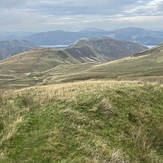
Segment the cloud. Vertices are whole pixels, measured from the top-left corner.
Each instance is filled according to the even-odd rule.
[[[80,14],[86,15],[87,14],[92,14],[96,15],[97,14],[101,15],[106,14],[115,14],[121,12],[123,12],[124,9],[129,6],[136,3],[135,0],[120,0],[122,1],[116,0],[93,0],[95,1],[89,0],[43,0],[29,0],[25,2],[26,1],[18,0],[6,0],[4,1],[0,0],[1,6],[0,4],[0,8],[16,8],[27,9],[44,14],[50,14],[48,13],[55,15],[65,15],[69,14],[73,15]]]
[[[21,6],[25,4],[27,2],[20,0],[11,0],[13,1],[9,0],[7,0],[3,1],[5,0],[0,0],[0,8],[16,8]]]
[[[90,27],[98,27],[106,29],[110,29],[130,26],[134,26],[150,28],[162,28],[163,24],[161,20],[163,15],[163,0],[107,0],[70,0],[30,0],[26,1],[18,0],[0,0],[0,30],[22,30],[39,31],[59,29],[68,30],[72,30]]]
[[[65,0],[55,1],[49,0],[47,1],[40,1],[39,3],[35,2],[33,4],[35,7],[37,3],[37,5],[36,9],[37,9],[41,12],[45,13],[46,14],[61,15],[84,15],[90,14],[90,15],[94,14],[95,15],[101,15],[110,14],[112,15],[123,12],[124,9],[132,4],[135,4],[135,0],[120,0],[122,1],[116,0],[100,0],[102,1],[97,0],[91,1],[93,0],[77,0],[79,1],[73,0]]]
[[[151,0],[147,1],[144,1],[146,2],[140,1],[139,0],[140,5],[139,6],[135,6],[130,9],[131,10],[125,11],[125,12],[132,15],[141,15],[152,16],[157,15],[155,16],[159,15],[163,15],[163,0]]]

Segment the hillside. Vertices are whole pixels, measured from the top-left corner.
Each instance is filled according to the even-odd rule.
[[[135,55],[118,60],[98,65],[93,66],[87,71],[67,77],[62,80],[68,81],[77,80],[98,79],[107,79],[126,80],[126,79],[131,80],[152,81],[161,82],[162,84],[163,80],[163,46],[161,43],[161,45],[143,52],[135,54]]]
[[[62,75],[61,71],[66,71],[65,67],[67,66],[74,67],[74,65],[81,67],[87,63],[89,68],[94,62],[98,62],[95,60],[91,59],[95,56],[90,55],[90,58],[86,57],[78,58],[78,60],[66,52],[61,50],[49,48],[40,48],[18,54],[4,60],[0,61],[0,87],[3,88],[7,86],[9,88],[21,87],[25,87],[41,83],[43,82],[43,79],[49,77],[46,71],[50,71],[59,67],[62,69],[58,71],[54,74],[59,76]],[[80,64],[84,61],[86,63]],[[92,64],[90,62],[91,60]]]
[[[133,54],[135,52],[144,50],[146,47],[132,43],[128,42],[121,41],[117,41],[109,38],[95,38],[97,39],[86,40],[80,41],[74,46],[64,50],[61,50],[49,48],[41,48],[28,51],[0,61],[0,80],[1,88],[6,87],[6,86],[10,88],[17,86],[24,87],[39,84],[47,83],[47,81],[56,81],[55,78],[60,78],[78,73],[89,69],[93,65],[119,58]]]
[[[82,82],[36,87],[12,91],[5,91],[0,93],[0,155],[0,163],[20,163],[27,162],[42,163],[40,162],[57,163],[83,163],[133,163],[163,163],[163,124],[162,126],[163,118],[162,116],[163,112],[163,87],[158,85],[142,84],[135,82],[119,82],[111,81],[107,82],[97,81]]]
[[[95,54],[101,55],[108,58],[107,60],[113,60],[125,57],[142,51],[147,50],[147,47],[146,47],[142,45],[131,42],[125,41],[121,41],[117,40],[107,37],[97,37],[99,38],[94,38],[78,41],[75,45],[71,47],[71,50],[67,49],[67,50],[69,53],[72,49],[77,51],[81,48],[85,47],[89,47]],[[83,53],[84,56],[85,52],[80,51],[78,55],[79,55]]]
[[[0,60],[7,58],[19,53],[29,50],[33,49],[38,47],[38,46],[28,41],[22,40],[11,40],[9,41],[0,41]]]
[[[2,70],[4,66],[5,71],[7,67],[13,71],[14,71],[17,73],[23,72],[26,73],[32,71],[43,71],[59,65],[59,64],[66,63],[68,64],[73,63],[78,63],[78,61],[74,59],[67,53],[63,51],[55,49],[47,48],[37,48],[39,49],[35,49],[21,53],[6,59],[0,62]]]

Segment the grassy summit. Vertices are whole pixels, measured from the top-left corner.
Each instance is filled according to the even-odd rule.
[[[106,163],[163,163],[163,106],[163,87],[160,85],[145,84],[136,82],[97,81],[80,82],[54,85],[34,87],[12,91],[4,91],[0,93],[0,162],[5,163],[26,163],[54,162],[63,163]]]

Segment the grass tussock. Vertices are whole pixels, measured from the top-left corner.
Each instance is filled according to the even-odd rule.
[[[0,97],[1,102],[0,109],[0,162],[5,163],[19,162],[23,163],[27,162],[31,163],[50,162],[66,163],[70,162],[77,163],[79,162],[84,163],[163,163],[163,106],[163,88],[161,85],[135,82],[130,82],[124,81],[120,82],[116,81],[88,81],[86,82],[80,82],[54,85],[33,87],[14,91],[2,91]]]

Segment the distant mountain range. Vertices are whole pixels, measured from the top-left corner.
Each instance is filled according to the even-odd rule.
[[[104,36],[107,37],[111,37],[115,39],[129,41],[142,44],[145,45],[157,45],[162,43],[163,41],[163,31],[146,30],[146,29],[131,27],[127,27],[129,28],[126,28],[110,31],[100,29],[96,28],[88,28],[77,32],[73,32],[58,30],[43,32],[36,33],[28,32],[0,32],[0,41],[9,40],[19,40],[17,39],[23,40],[27,40],[35,44],[40,45],[52,46],[59,45],[70,45],[81,39],[96,37],[100,37]]]
[[[126,28],[113,31],[110,32],[113,38],[115,38],[121,40],[125,40],[134,42],[139,43],[145,45],[157,45],[162,43],[163,41],[163,31],[157,31],[147,30],[139,28],[129,27],[130,28]]]
[[[25,51],[30,50],[34,48],[37,48],[38,46],[28,41],[22,40],[11,40],[7,41],[0,41],[0,60],[10,57],[14,55]]]
[[[77,41],[84,38],[89,38],[93,37],[104,36],[108,34],[108,31],[104,31],[99,29],[98,30],[92,29],[88,29],[84,30],[77,32],[62,31],[60,30],[44,32],[33,34],[26,37],[24,39],[34,43],[38,45],[69,45],[73,44]]]
[[[38,45],[68,45],[73,44],[77,41],[84,38],[98,37],[102,36],[106,36],[121,40],[131,41],[137,43],[139,43],[145,45],[157,45],[163,42],[163,31],[157,31],[147,30],[139,28],[129,27],[130,28],[126,28],[112,31],[108,31],[95,28],[90,28],[77,32],[62,31],[60,30],[52,31],[37,33],[33,34],[23,38],[24,39],[34,43]]]
[[[28,32],[18,31],[16,32],[0,32],[0,41],[12,40],[16,40],[20,39],[20,40],[27,36],[28,36],[34,33],[32,32]]]

